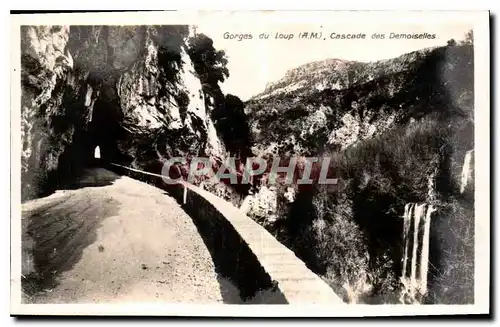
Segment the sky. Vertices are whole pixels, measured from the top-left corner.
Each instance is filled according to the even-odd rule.
[[[414,25],[404,24],[393,25],[367,24],[338,25],[313,24],[309,23],[264,25],[252,24],[238,25],[234,23],[230,25],[212,23],[208,24],[198,24],[196,28],[197,33],[202,33],[212,38],[216,49],[225,51],[228,58],[228,68],[231,76],[220,86],[224,93],[230,93],[238,96],[244,101],[263,91],[267,83],[278,80],[290,69],[309,62],[333,58],[366,62],[392,58],[413,51],[424,48],[445,45],[449,39],[462,40],[471,26],[461,24],[443,25],[438,22]],[[390,32],[395,33],[427,33],[436,35],[436,39],[421,39],[417,40],[397,39],[389,39]],[[345,40],[329,39],[330,33],[366,33],[366,40]],[[297,38],[298,32],[322,32],[322,38],[326,36],[326,40],[306,39]],[[253,38],[249,40],[228,39],[223,36],[227,32],[233,34],[252,34]],[[275,39],[276,33],[296,35],[291,40]],[[386,34],[386,40],[370,39],[373,33]],[[259,35],[264,32],[269,33],[269,39],[259,39]]]

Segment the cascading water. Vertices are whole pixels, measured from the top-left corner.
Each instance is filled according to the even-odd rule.
[[[423,294],[427,292],[427,283],[429,263],[429,254],[430,232],[430,226],[432,213],[437,210],[431,205],[426,209],[426,214],[424,218],[424,222],[423,239],[421,257],[420,271],[421,289]]]
[[[404,229],[403,233],[404,245],[403,262],[402,269],[402,276],[405,277],[406,275],[406,270],[408,259],[408,245],[407,247],[408,240],[410,223],[411,221],[410,212],[412,212],[412,208],[413,204],[409,204],[405,205],[405,210],[403,218],[404,220]]]
[[[475,150],[471,150],[467,151],[464,158],[464,162],[462,168],[461,178],[460,193],[464,192],[470,178],[471,172],[470,166],[472,158],[472,152]]]
[[[413,222],[413,235],[412,254],[410,262],[411,262],[411,269],[410,280],[412,285],[417,285],[417,270],[418,256],[417,258],[418,253],[418,249],[420,241],[420,222],[422,214],[424,210],[423,205],[416,204],[414,207]]]

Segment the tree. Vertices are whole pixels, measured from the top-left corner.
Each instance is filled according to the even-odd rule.
[[[474,41],[473,31],[471,28],[465,35],[465,37],[463,41],[462,40],[461,45],[473,45]]]
[[[192,62],[196,73],[202,84],[203,92],[212,97],[214,101],[211,116],[215,123],[215,127],[220,134],[228,151],[233,154],[237,155],[240,159],[244,159],[251,154],[250,148],[251,144],[250,135],[250,131],[247,118],[244,112],[244,103],[236,96],[229,94],[225,96],[220,89],[219,82],[224,82],[229,76],[229,71],[226,66],[228,62],[225,52],[222,50],[216,50],[213,45],[213,40],[204,34],[197,34],[188,40],[188,53]]]
[[[203,85],[203,91],[215,98],[219,97],[222,93],[220,90],[218,83],[223,82],[229,76],[229,72],[226,66],[228,62],[225,52],[222,50],[216,50],[213,45],[213,40],[204,34],[197,34],[188,40],[188,53],[193,64],[195,71]]]

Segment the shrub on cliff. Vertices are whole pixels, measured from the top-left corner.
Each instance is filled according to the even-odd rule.
[[[213,40],[207,36],[201,33],[191,37],[188,41],[188,53],[193,64],[197,75],[202,83],[205,94],[212,96],[217,102],[223,95],[218,84],[219,82],[223,82],[229,75],[229,71],[226,66],[228,62],[224,50],[216,50],[213,45]]]
[[[452,198],[440,205],[439,216],[432,221],[431,228],[431,264],[429,268],[429,292],[425,300],[430,303],[451,304],[474,304],[474,282],[475,242],[474,237],[475,231],[474,208],[473,202],[457,198]]]
[[[237,96],[229,94],[224,96],[218,84],[224,82],[229,75],[229,71],[226,66],[228,62],[225,52],[222,50],[216,50],[213,45],[213,40],[204,34],[197,34],[188,40],[189,47],[187,51],[192,61],[197,75],[202,83],[203,90],[206,96],[210,96],[213,100],[209,109],[216,128],[218,133],[220,133],[228,151],[232,154],[244,159],[251,154],[250,147],[250,131],[247,118],[244,112],[244,104]]]
[[[315,219],[308,231],[316,241],[316,252],[318,264],[323,270],[323,277],[339,295],[343,296],[344,300],[350,303],[356,303],[360,301],[360,297],[371,289],[368,283],[369,265],[369,255],[365,238],[359,227],[353,219],[352,202],[347,196],[339,196],[328,192],[327,187],[321,186],[313,201]]]

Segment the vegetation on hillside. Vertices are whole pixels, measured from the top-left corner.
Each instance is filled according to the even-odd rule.
[[[403,124],[413,118],[417,119],[431,113],[437,114],[445,118],[453,116],[468,116],[473,120],[473,47],[468,44],[443,47],[407,54],[395,59],[391,66],[389,61],[371,63],[368,67],[374,75],[373,79],[356,78],[361,81],[343,89],[326,88],[305,93],[299,90],[285,92],[258,99],[253,99],[246,103],[258,153],[294,154],[313,155],[323,152],[325,145],[330,144],[341,148],[350,144],[350,140],[370,138],[376,134],[384,132],[392,123]],[[353,67],[349,72],[355,75],[361,73]]]
[[[211,118],[214,120],[215,126],[223,141],[229,153],[243,160],[252,153],[250,149],[251,144],[250,131],[247,118],[244,112],[244,104],[237,96],[230,94],[224,95],[220,88],[219,84],[229,77],[229,71],[226,66],[228,62],[224,51],[215,49],[211,38],[203,34],[197,34],[188,40],[189,47],[188,52],[193,63],[197,75],[200,79],[205,96],[213,99],[210,106],[207,111],[211,113]]]

